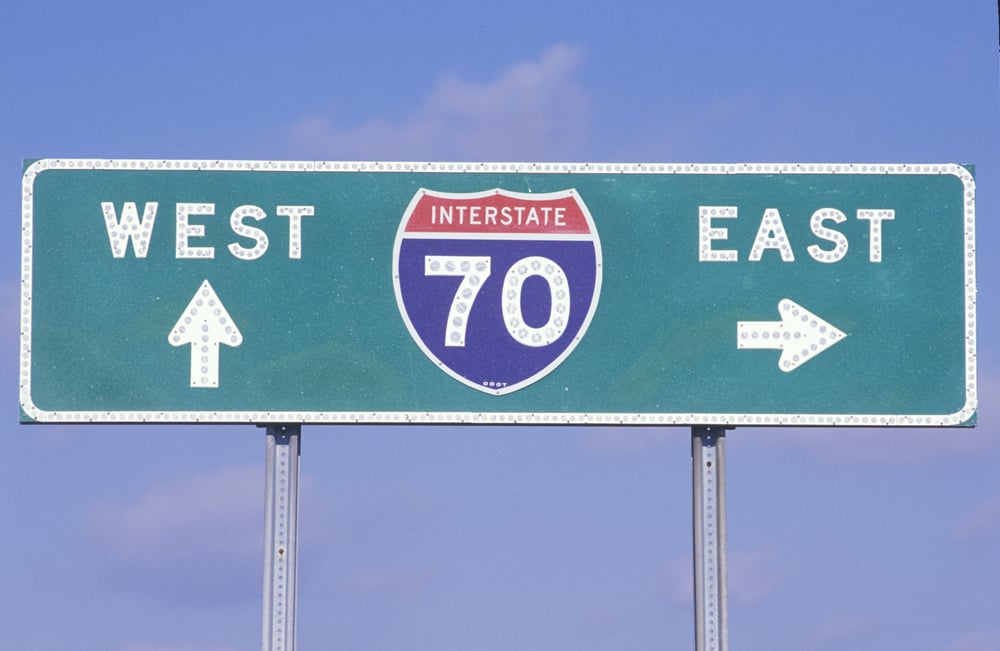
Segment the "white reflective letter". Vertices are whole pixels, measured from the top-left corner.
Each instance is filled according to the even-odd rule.
[[[778,209],[770,208],[765,210],[762,220],[749,257],[750,261],[760,261],[764,249],[778,249],[784,262],[794,262],[794,255],[790,246]]]
[[[289,259],[300,259],[302,251],[301,216],[314,216],[314,206],[277,206],[276,212],[280,216],[285,216],[289,217]]]
[[[732,219],[738,217],[738,209],[734,206],[699,206],[699,261],[736,261],[739,253],[735,250],[712,250],[712,240],[725,240],[728,236],[728,228],[712,228],[712,218],[725,218]]]
[[[847,218],[840,210],[829,208],[824,208],[814,212],[810,221],[811,230],[817,237],[835,243],[835,249],[826,252],[817,245],[811,245],[807,249],[811,257],[819,262],[828,263],[835,263],[842,259],[848,251],[848,239],[841,233],[823,226],[823,221],[832,220],[837,223],[843,223]]]
[[[125,202],[123,206],[121,220],[118,220],[113,202],[101,202],[109,240],[114,258],[123,258],[126,253],[129,241],[131,240],[136,258],[146,258],[148,247],[158,207],[158,202],[147,202],[144,207],[143,218],[139,221],[136,202]]]
[[[231,213],[230,224],[231,228],[235,234],[255,240],[255,245],[251,248],[244,247],[238,243],[232,243],[227,247],[233,255],[244,260],[254,260],[262,256],[268,248],[268,237],[264,231],[256,227],[245,224],[244,219],[249,218],[260,221],[266,218],[266,213],[259,207],[252,205],[245,205],[237,208]]]
[[[869,254],[870,262],[882,262],[882,221],[894,220],[894,210],[890,209],[873,210],[869,209],[858,209],[856,219],[870,221]]]
[[[204,225],[198,224],[191,225],[188,221],[189,215],[214,215],[215,203],[177,203],[176,208],[176,258],[214,258],[214,247],[188,247],[188,237],[204,237]]]

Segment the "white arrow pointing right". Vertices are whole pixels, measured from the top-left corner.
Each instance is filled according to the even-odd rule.
[[[848,335],[791,300],[786,298],[780,301],[778,307],[782,321],[770,322],[741,321],[737,323],[737,348],[742,349],[773,349],[782,351],[778,365],[783,372],[790,372],[845,338]]]

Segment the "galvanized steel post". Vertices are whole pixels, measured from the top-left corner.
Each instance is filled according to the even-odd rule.
[[[264,572],[263,590],[262,651],[295,651],[295,615],[297,560],[297,523],[299,466],[301,428],[298,424],[267,427],[266,450]]]
[[[728,647],[725,488],[725,427],[692,427],[693,488],[693,509],[696,651],[727,651]]]

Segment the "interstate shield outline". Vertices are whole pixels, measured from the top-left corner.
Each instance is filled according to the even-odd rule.
[[[544,193],[520,193],[497,188],[471,193],[453,193],[420,188],[414,195],[402,217],[393,248],[393,280],[398,309],[411,336],[425,355],[449,376],[474,389],[497,396],[517,391],[547,376],[569,356],[585,335],[597,308],[602,282],[603,261],[599,237],[589,210],[575,189]]]

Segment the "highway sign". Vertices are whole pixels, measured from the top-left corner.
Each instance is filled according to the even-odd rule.
[[[407,327],[421,349],[445,371],[467,386],[495,395],[508,394],[542,378],[553,369],[578,345],[595,311],[601,283],[600,244],[593,221],[580,197],[573,190],[540,194],[516,193],[500,189],[468,194],[441,193],[423,189],[417,192],[402,219],[394,250],[394,278],[397,299]],[[448,278],[462,278],[457,287]]]
[[[26,163],[23,182],[20,396],[24,422],[488,423],[672,425],[954,426],[975,424],[976,401],[975,181],[971,170],[958,165],[378,163],[49,159]]]

